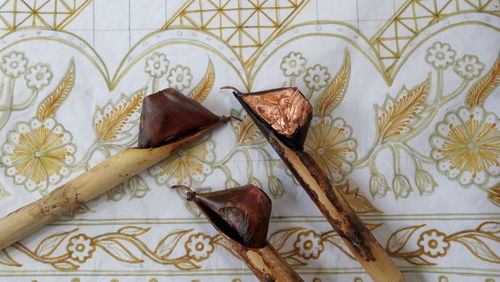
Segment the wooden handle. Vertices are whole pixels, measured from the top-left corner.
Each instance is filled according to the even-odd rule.
[[[269,141],[274,148],[282,158],[308,194],[335,230],[369,274],[376,281],[393,282],[405,281],[401,273],[389,256],[343,197],[342,194],[332,187],[328,178],[308,153],[298,152],[291,149],[286,146],[274,135],[270,134]]]
[[[156,148],[146,149],[127,149],[109,158],[83,174],[59,187],[44,197],[9,214],[5,217],[0,219],[0,250],[14,243],[40,228],[63,214],[73,210],[82,203],[93,199],[101,195],[110,189],[171,155],[177,149],[197,139],[225,122],[224,118],[196,132],[171,143]]]
[[[247,248],[240,244],[225,236],[224,237],[225,239],[239,255],[240,257],[260,281],[266,282],[270,281],[283,282],[298,282],[303,280],[269,243],[267,241],[265,246],[261,248]]]

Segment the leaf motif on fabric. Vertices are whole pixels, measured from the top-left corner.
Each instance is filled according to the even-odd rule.
[[[194,100],[194,101],[201,102],[206,99],[212,88],[215,80],[215,73],[213,65],[211,61],[212,60],[209,60],[206,72],[203,78],[197,86],[191,92],[188,96],[190,98]]]
[[[335,77],[317,100],[315,108],[316,112],[315,115],[324,116],[330,114],[340,103],[346,91],[350,75],[351,68],[350,61],[350,55],[347,47],[344,51],[344,57],[343,64],[341,68],[335,76]]]
[[[356,213],[360,214],[369,213],[373,213],[382,214],[384,212],[374,207],[372,203],[365,197],[359,193],[359,188],[354,189],[350,190],[348,180],[344,184],[336,185],[334,189],[336,189],[341,192],[344,197],[349,203]]]
[[[41,257],[47,257],[51,255],[58,247],[64,240],[70,234],[78,230],[78,228],[73,229],[67,232],[59,233],[54,234],[45,238],[40,242],[35,250],[35,254]]]
[[[44,120],[49,117],[53,116],[57,110],[70,93],[73,87],[75,78],[75,63],[71,59],[66,73],[55,90],[47,97],[43,100],[38,108],[37,112],[37,116],[39,120]]]
[[[113,257],[118,260],[129,263],[140,263],[144,261],[144,260],[138,258],[129,250],[121,243],[120,243],[118,238],[111,238],[113,237],[95,241],[96,246],[100,247],[106,252]]]
[[[117,140],[121,138],[130,136],[130,133],[124,132],[132,127],[131,122],[137,120],[139,117],[139,111],[144,97],[145,89],[141,89],[128,99],[125,95],[121,95],[119,102],[116,107],[115,107],[111,101],[102,109],[98,107],[94,121],[94,123],[96,132],[101,141],[108,142]]]
[[[271,234],[268,239],[271,245],[277,250],[281,250],[284,246],[287,240],[294,234],[302,230],[304,230],[304,228],[300,227],[293,227],[295,228],[283,229],[279,230]]]
[[[420,115],[424,109],[426,100],[430,90],[430,78],[427,78],[424,82],[416,86],[412,90],[407,90],[404,86],[395,99],[388,96],[385,101],[383,107],[376,106],[377,113],[377,119],[378,133],[382,141],[392,137],[397,136],[404,133],[408,133],[412,129],[411,125],[420,118]]]
[[[150,228],[144,228],[133,226],[127,226],[120,228],[117,232],[125,235],[136,236],[142,235],[150,230]]]
[[[420,228],[426,225],[424,224],[420,225],[411,226],[399,229],[390,236],[387,242],[386,249],[391,253],[396,253],[403,249],[406,245],[409,240],[416,231]]]
[[[465,103],[468,107],[472,108],[477,105],[482,105],[484,101],[490,93],[492,93],[495,88],[500,84],[500,54],[499,56],[490,70],[486,75],[477,81],[474,85],[469,91],[466,97]]]
[[[181,238],[187,234],[188,233],[192,231],[192,229],[188,229],[190,230],[184,230],[171,233],[166,236],[160,241],[155,249],[154,253],[159,257],[163,259],[167,258],[172,252],[178,244]]]
[[[18,267],[22,266],[22,265],[15,261],[8,253],[6,249],[2,249],[4,250],[0,250],[0,264],[6,265],[9,266],[14,266]]]

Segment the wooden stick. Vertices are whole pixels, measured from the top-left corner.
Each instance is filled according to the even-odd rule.
[[[101,195],[110,189],[171,155],[175,151],[185,145],[190,143],[224,123],[229,119],[221,118],[196,132],[160,147],[147,149],[139,149],[129,148],[109,158],[83,174],[61,186],[42,198],[9,214],[0,220],[0,250],[16,242],[67,212],[74,210],[82,203],[93,199]]]
[[[261,281],[266,282],[270,281],[295,282],[304,281],[267,241],[267,234],[272,205],[271,200],[264,191],[256,186],[250,184],[243,186],[214,192],[197,194],[188,187],[181,185],[175,185],[170,188],[181,188],[187,190],[187,199],[194,202],[222,237],[257,277]]]
[[[295,282],[304,281],[272,246],[268,241],[265,246],[261,248],[247,248],[231,239],[224,236],[224,238],[229,245],[236,251],[242,260],[255,275],[259,280],[265,282],[269,281],[286,282]]]
[[[363,266],[375,281],[393,282],[405,281],[403,276],[392,260],[347,202],[342,195],[342,194],[332,187],[328,178],[310,155],[302,151],[294,151],[285,145],[270,131],[268,139],[273,147],[280,156],[328,221],[350,249],[353,254]]]

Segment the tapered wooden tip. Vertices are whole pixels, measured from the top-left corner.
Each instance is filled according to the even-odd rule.
[[[184,136],[199,130],[220,119],[221,118],[204,107],[199,103],[189,98],[173,88],[168,88],[147,96],[143,99],[143,107],[141,115],[138,142],[138,148],[150,148],[157,147]]]
[[[200,194],[188,191],[188,200],[194,201],[210,222],[222,233],[233,240],[247,247],[254,248],[260,248],[266,245],[266,241],[272,204],[268,196],[259,188],[253,185],[248,185],[220,191]],[[175,186],[172,188],[177,188],[180,186]]]

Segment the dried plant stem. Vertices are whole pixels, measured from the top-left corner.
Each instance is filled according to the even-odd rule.
[[[273,133],[269,133],[269,141],[273,147],[285,162],[314,202],[335,230],[340,236],[354,255],[375,281],[405,281],[401,273],[389,256],[343,197],[341,193],[334,189],[330,183],[328,178],[321,169],[315,162],[310,155],[302,151],[295,151],[284,145]]]
[[[77,208],[80,204],[98,197],[110,189],[164,159],[181,147],[194,141],[227,121],[227,117],[221,119],[194,133],[162,146],[149,149],[127,149],[109,158],[83,174],[54,190],[46,196],[9,214],[5,217],[0,219],[0,250],[23,238],[64,214]]]
[[[248,248],[233,240],[224,236],[227,243],[237,252],[240,257],[259,280],[265,282],[269,281],[284,282],[291,282],[304,281],[283,258],[279,254],[267,241],[265,246],[261,248]]]

